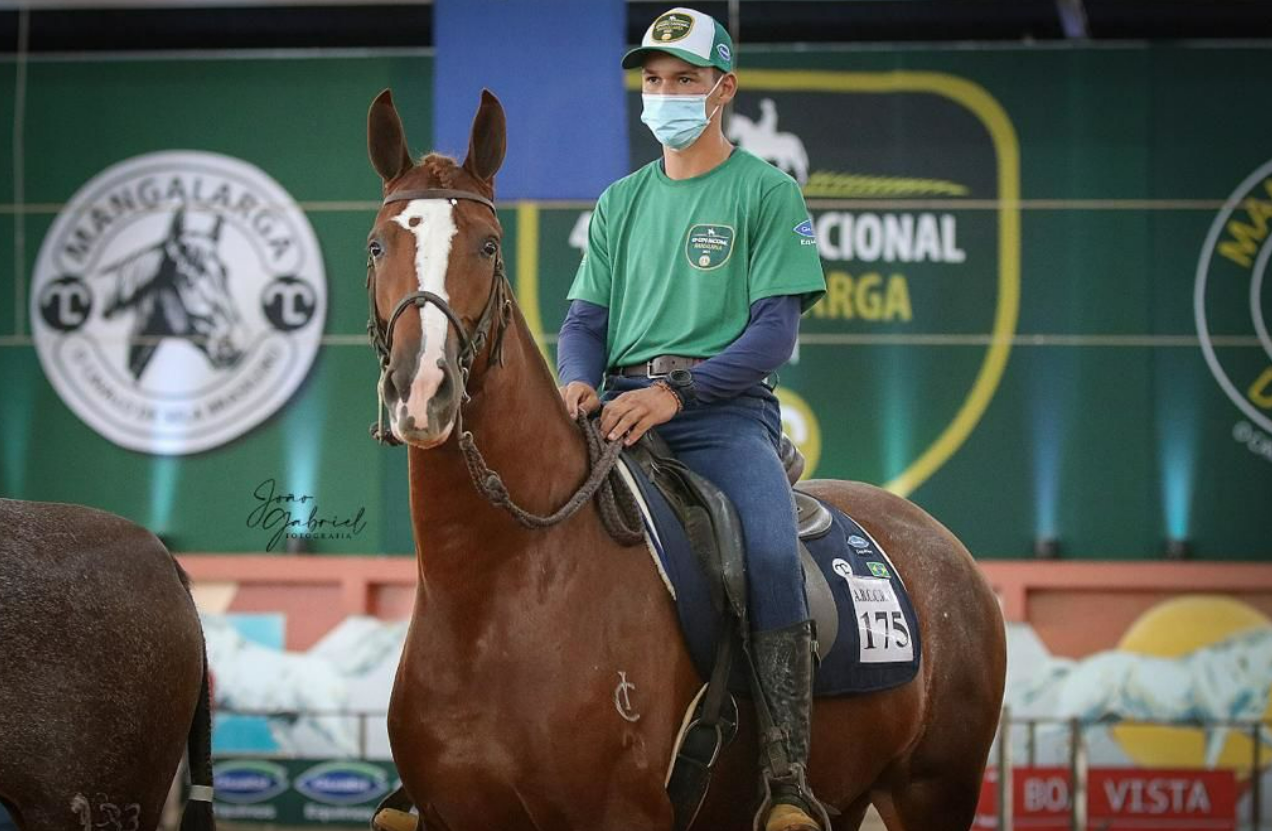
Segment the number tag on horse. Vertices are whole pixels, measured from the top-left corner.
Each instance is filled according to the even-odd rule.
[[[860,639],[859,659],[863,663],[887,663],[912,661],[914,657],[913,639],[899,600],[889,579],[857,576],[844,563],[842,568],[837,562],[834,569],[847,582],[853,602]]]

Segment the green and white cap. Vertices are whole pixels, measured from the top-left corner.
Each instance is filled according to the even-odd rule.
[[[663,13],[648,28],[639,47],[631,50],[623,57],[622,68],[629,69],[640,66],[648,52],[665,52],[696,66],[717,68],[727,73],[734,70],[734,52],[732,40],[724,26],[708,15],[692,9],[678,7]]]

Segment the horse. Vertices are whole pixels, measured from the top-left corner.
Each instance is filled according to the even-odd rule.
[[[410,503],[419,579],[409,629],[390,699],[387,731],[404,790],[427,828],[466,831],[672,829],[674,812],[664,787],[668,764],[686,708],[703,684],[684,645],[672,602],[644,546],[619,545],[607,532],[594,503],[551,527],[528,529],[484,494],[504,494],[539,516],[562,507],[589,477],[589,450],[581,431],[565,410],[551,372],[502,275],[501,226],[494,210],[494,182],[506,150],[506,121],[498,98],[484,90],[462,164],[436,153],[414,162],[389,89],[371,103],[367,146],[385,196],[368,237],[369,330],[383,361],[378,393],[393,436],[407,445]],[[856,482],[810,481],[803,488],[853,514],[889,553],[911,591],[926,642],[917,679],[887,692],[816,700],[809,772],[814,792],[836,813],[834,831],[857,828],[871,802],[894,831],[962,831],[973,819],[985,763],[999,717],[1005,667],[1004,627],[997,599],[956,537],[913,503],[878,488]],[[737,738],[720,759],[696,828],[750,829],[756,794],[756,735],[748,707]],[[476,468],[481,492],[469,472],[475,446],[488,469]]]
[[[202,631],[184,572],[155,535],[121,517],[82,506],[0,499],[0,776],[0,799],[22,831],[154,831],[183,752],[188,749],[192,786],[181,824],[182,831],[215,831],[211,807],[210,713],[207,672]]]
[[[114,286],[103,313],[108,320],[125,311],[134,312],[128,362],[134,380],[139,380],[158,348],[161,338],[170,337],[185,339],[202,352],[214,368],[234,366],[243,354],[237,332],[241,319],[228,288],[228,270],[217,251],[223,220],[217,216],[210,231],[187,229],[185,209],[177,209],[165,239],[156,245],[130,255],[104,268],[102,274],[115,276]]]
[[[760,101],[761,116],[758,121],[753,121],[747,116],[734,112],[729,119],[727,133],[729,139],[738,143],[748,151],[762,158],[791,175],[802,186],[806,184],[809,176],[809,161],[806,149],[801,139],[793,133],[778,131],[776,103],[771,99],[765,98]]]

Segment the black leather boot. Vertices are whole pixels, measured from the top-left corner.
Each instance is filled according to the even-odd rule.
[[[754,825],[764,831],[829,831],[828,821],[823,808],[813,795],[807,783],[806,772],[809,755],[813,665],[812,622],[806,621],[784,629],[755,633],[752,637],[752,648],[759,681],[774,727],[768,736],[761,736],[762,756],[761,764],[765,799]]]

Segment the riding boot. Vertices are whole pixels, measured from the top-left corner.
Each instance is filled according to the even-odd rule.
[[[812,794],[805,777],[809,754],[813,664],[812,621],[806,621],[787,628],[753,634],[752,642],[757,674],[775,728],[763,738],[762,771],[764,790],[771,797],[765,801],[768,811],[761,826],[757,815],[756,827],[769,831],[829,831],[825,811]]]

